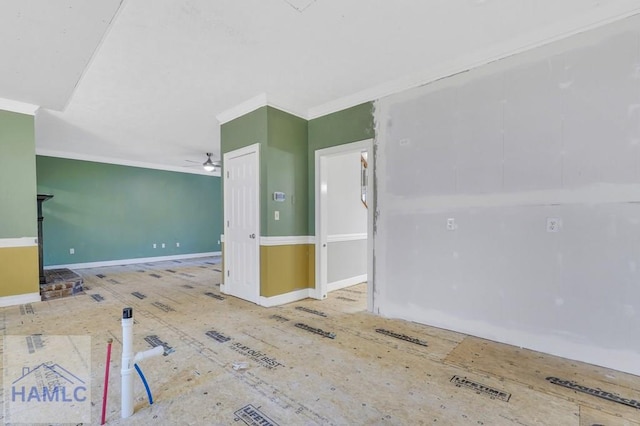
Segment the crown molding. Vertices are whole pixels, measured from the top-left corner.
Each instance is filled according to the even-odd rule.
[[[266,93],[262,93],[235,106],[217,115],[216,114],[216,118],[221,125],[228,122],[254,111],[259,108],[267,105],[267,98]]]
[[[40,106],[24,102],[16,101],[10,99],[0,98],[0,110],[3,110],[18,113],[35,116],[36,113]]]
[[[52,150],[44,149],[36,147],[36,155],[60,158],[77,160],[118,165],[166,171],[220,177],[220,168],[216,168],[215,172],[208,172],[201,168],[190,168],[143,162],[122,159],[109,157],[97,156],[86,154]]]
[[[281,106],[287,102],[283,102],[270,100],[266,93],[262,93],[227,110],[217,115],[216,118],[221,125],[254,111],[261,107],[268,106],[272,107],[284,112],[306,120],[308,120],[307,115],[291,108]]]

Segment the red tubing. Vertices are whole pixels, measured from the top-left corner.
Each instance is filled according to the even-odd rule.
[[[105,424],[107,400],[109,374],[112,343],[113,339],[110,338],[108,341],[107,353],[107,357],[105,369],[105,374],[103,398],[102,410],[101,425]]]

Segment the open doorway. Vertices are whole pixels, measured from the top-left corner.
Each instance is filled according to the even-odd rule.
[[[329,292],[347,288],[360,284],[357,291],[367,291],[367,309],[371,312],[373,304],[373,283],[372,266],[373,262],[372,235],[373,212],[372,169],[370,165],[372,157],[373,141],[370,139],[348,144],[317,150],[315,154],[316,175],[315,180],[316,270],[316,299],[326,299]]]

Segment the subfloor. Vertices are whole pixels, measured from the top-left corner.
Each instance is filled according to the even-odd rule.
[[[84,279],[86,293],[68,298],[0,309],[4,335],[49,335],[91,335],[91,361],[92,424],[100,424],[107,340],[114,339],[108,395],[107,424],[228,425],[535,425],[640,425],[640,377],[410,322],[382,318],[366,312],[366,283],[331,293],[326,301],[306,300],[275,308],[262,308],[219,292],[221,277],[219,259],[204,259],[79,270]],[[153,392],[154,405],[149,406],[142,382],[135,377],[135,411],[131,419],[120,419],[121,314],[124,307],[134,308],[134,350],[141,351],[161,342],[165,347],[165,356],[143,360],[140,364]],[[235,370],[243,362],[248,368]]]

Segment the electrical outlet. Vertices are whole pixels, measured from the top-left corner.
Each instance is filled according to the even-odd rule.
[[[457,227],[456,223],[454,218],[449,218],[447,219],[446,228],[447,230],[452,231],[456,229]]]
[[[176,242],[176,247],[180,247],[180,243],[178,242]]]
[[[162,243],[161,247],[164,248],[165,248],[165,243]]]
[[[279,211],[274,211],[274,220],[279,221],[280,215],[279,216]]]
[[[157,249],[157,245],[155,242],[153,245],[154,250],[156,247]]]
[[[74,248],[70,248],[69,250],[69,254],[73,255],[74,253],[75,255],[75,250]]]
[[[547,232],[560,232],[561,226],[562,228],[562,222],[560,218],[550,217],[546,219],[546,228]]]

